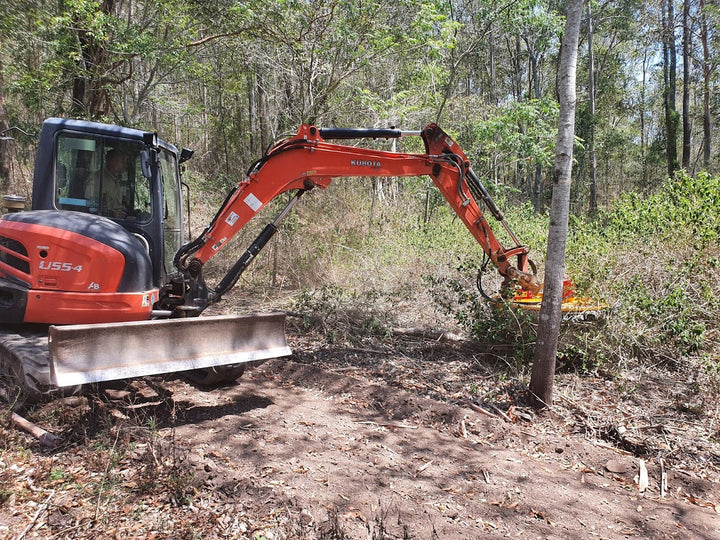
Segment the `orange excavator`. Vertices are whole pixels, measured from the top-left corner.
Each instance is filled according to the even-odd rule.
[[[182,165],[193,153],[164,142],[154,133],[98,123],[54,118],[43,123],[36,160],[31,210],[4,214],[0,220],[0,367],[27,395],[41,394],[93,382],[180,371],[194,374],[199,382],[207,384],[237,378],[247,363],[290,354],[284,335],[284,313],[275,313],[225,317],[196,317],[226,294],[278,229],[280,223],[306,191],[325,188],[337,177],[390,177],[429,176],[502,276],[532,302],[541,288],[526,246],[520,243],[457,143],[434,123],[414,132],[391,129],[342,129],[301,125],[297,134],[272,146],[249,170],[246,178],[233,189],[215,216],[199,236],[183,244],[184,228]],[[215,287],[205,283],[203,268],[264,206],[286,191],[292,195],[275,220],[267,225]],[[359,147],[331,141],[397,138],[417,135],[424,141],[425,153],[399,153]],[[511,241],[510,247],[501,245],[481,208],[485,208],[504,229]]]

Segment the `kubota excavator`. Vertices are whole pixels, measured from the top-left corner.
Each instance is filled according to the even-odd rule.
[[[456,142],[434,123],[414,132],[391,129],[341,129],[302,125],[294,136],[275,144],[253,165],[200,235],[183,245],[183,206],[181,164],[193,155],[159,139],[155,133],[92,122],[52,118],[43,124],[36,158],[31,211],[4,214],[0,220],[0,366],[30,396],[93,382],[192,370],[205,384],[238,377],[247,363],[290,354],[284,335],[284,313],[223,317],[195,317],[228,292],[304,193],[317,187],[325,188],[337,177],[388,177],[429,176],[506,281],[517,285],[531,301],[541,289],[526,247],[520,243]],[[292,192],[288,203],[272,223],[268,224],[216,286],[206,285],[202,267],[267,204],[284,192]],[[335,143],[330,140],[394,138],[419,135],[425,143],[425,154],[398,153]],[[504,248],[490,226],[480,206],[484,206],[504,228],[513,245]]]

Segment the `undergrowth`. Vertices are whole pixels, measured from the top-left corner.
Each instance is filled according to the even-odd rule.
[[[594,218],[572,217],[567,252],[567,275],[573,279],[580,294],[592,296],[608,305],[602,324],[565,324],[561,333],[558,356],[558,366],[570,366],[577,371],[610,374],[635,363],[685,372],[702,380],[708,390],[719,390],[720,355],[717,322],[720,318],[720,300],[716,285],[720,279],[720,178],[701,174],[694,178],[681,173],[655,194],[643,197],[631,193],[620,197],[612,207]],[[513,347],[516,358],[531,359],[536,330],[535,317],[506,307],[499,309],[490,307],[463,275],[474,272],[473,263],[462,262],[453,277],[428,278],[438,303],[478,340],[489,343],[504,343]],[[533,221],[532,230],[546,218],[524,215],[523,226]]]

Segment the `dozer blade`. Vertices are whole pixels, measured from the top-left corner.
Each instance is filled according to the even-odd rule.
[[[290,355],[291,351],[286,342],[284,331],[285,313],[232,316],[204,317],[104,324],[90,324],[49,327],[49,344],[51,379],[53,384],[60,387],[112,380],[245,363]]]

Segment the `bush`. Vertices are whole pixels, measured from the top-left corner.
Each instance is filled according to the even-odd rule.
[[[717,378],[719,353],[716,325],[720,317],[720,299],[716,285],[720,280],[720,178],[701,174],[694,178],[681,173],[655,194],[645,197],[632,193],[621,196],[612,207],[592,219],[578,216],[571,218],[565,273],[574,280],[579,293],[605,302],[612,310],[602,325],[564,325],[558,351],[559,365],[569,365],[579,372],[596,372],[601,368],[611,369],[632,362],[647,362],[654,366],[665,365],[674,369],[688,369]],[[514,358],[528,360],[532,356],[536,327],[534,317],[509,308],[491,309],[480,295],[473,291],[471,277],[477,273],[478,265],[467,261],[457,266],[455,274],[429,280],[437,303],[476,339],[496,346],[502,344],[511,348]],[[547,226],[547,218],[532,213],[531,208],[520,206],[508,210],[508,222],[515,224],[519,236],[531,239],[535,251],[543,255]]]
[[[702,370],[717,361],[719,352],[713,336],[720,316],[720,304],[715,285],[720,279],[720,179],[703,173],[694,178],[680,172],[676,178],[668,180],[657,193],[644,197],[634,193],[625,194],[607,211],[603,212],[594,220],[574,219],[572,240],[568,254],[568,267],[574,269],[583,288],[600,294],[616,307],[615,312],[594,342],[595,352],[616,360],[645,361]]]

